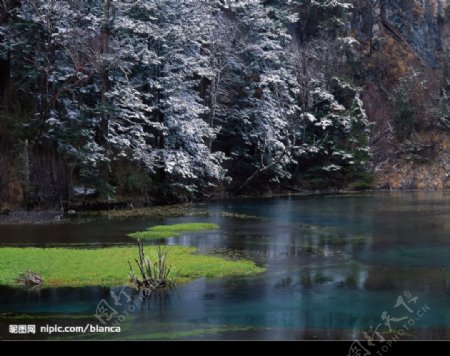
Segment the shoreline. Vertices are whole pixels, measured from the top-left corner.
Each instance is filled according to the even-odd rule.
[[[180,217],[188,215],[207,215],[208,211],[201,208],[201,206],[211,202],[240,200],[241,199],[267,199],[279,197],[299,196],[316,196],[332,194],[342,194],[340,195],[355,194],[391,193],[395,192],[412,193],[450,192],[448,189],[374,189],[370,190],[327,190],[301,191],[295,192],[289,191],[267,194],[253,194],[233,196],[227,196],[214,197],[206,201],[196,201],[188,203],[163,205],[156,205],[145,207],[140,207],[131,209],[121,208],[117,209],[112,205],[110,209],[103,209],[81,208],[75,212],[72,216],[65,212],[56,209],[30,210],[19,208],[0,213],[0,225],[13,225],[22,224],[26,225],[70,223],[72,217],[78,218],[82,217],[86,218],[111,217],[121,218],[136,217],[151,217],[155,218],[174,217]]]
[[[8,212],[0,214],[0,225],[6,225],[25,224],[30,225],[34,224],[51,223],[58,223],[56,216],[61,216],[61,212],[56,210],[51,209],[47,210],[31,210],[17,209]]]

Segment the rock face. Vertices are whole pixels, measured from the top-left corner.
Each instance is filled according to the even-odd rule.
[[[431,68],[436,68],[439,64],[439,56],[445,45],[444,41],[445,25],[449,10],[450,0],[353,0],[354,10],[353,27],[357,34],[363,36],[381,39],[387,36],[392,37],[398,41],[407,45],[425,65]]]
[[[369,118],[375,124],[382,128],[378,133],[379,138],[372,148],[384,152],[373,159],[375,187],[391,189],[450,189],[450,135],[438,129],[433,133],[417,133],[417,142],[428,143],[433,147],[433,154],[425,153],[417,161],[417,155],[411,154],[410,147],[404,151],[403,142],[397,140],[391,127],[393,114],[387,98],[399,78],[410,74],[412,69],[419,68],[431,78],[442,71],[443,54],[450,49],[450,0],[353,0],[354,14],[352,27],[358,38],[369,45],[365,45],[365,53],[376,56],[387,63],[382,69],[386,71],[386,86],[379,90],[376,84],[365,85],[365,103]],[[378,102],[373,102],[374,98],[378,98]],[[377,71],[380,67],[375,66]],[[384,138],[393,135],[388,139]],[[386,104],[384,108],[383,100]]]
[[[404,154],[400,159],[394,157],[378,165],[375,170],[375,187],[383,189],[406,189],[433,190],[450,189],[450,137],[444,134],[420,138],[433,143],[435,153],[432,158],[425,162],[417,162],[413,159],[409,159]]]
[[[438,57],[443,49],[443,27],[446,14],[447,5],[447,0],[380,0],[380,17],[381,25],[393,31],[397,31],[426,65],[433,68],[438,67]]]

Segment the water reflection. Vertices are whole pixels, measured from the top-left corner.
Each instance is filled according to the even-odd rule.
[[[194,233],[171,239],[166,243],[194,246],[202,253],[213,253],[233,259],[248,258],[267,268],[267,272],[257,276],[211,280],[202,279],[169,292],[163,303],[157,298],[150,299],[123,321],[122,338],[153,339],[206,339],[351,339],[380,322],[382,312],[392,308],[398,295],[407,289],[432,309],[419,321],[409,339],[446,339],[450,334],[450,264],[448,257],[450,253],[449,229],[450,201],[448,193],[388,193],[345,195],[331,195],[220,202],[208,205],[211,211],[259,216],[264,219],[246,219],[213,215],[203,218],[166,219],[164,223],[199,221],[218,223],[222,228],[216,232]],[[44,289],[37,293],[0,287],[0,313],[39,315],[47,322],[57,315],[74,316],[95,322],[93,315],[99,302],[103,299],[113,306],[115,301],[108,288]],[[67,241],[81,243],[132,243],[125,234],[162,222],[146,220],[122,220],[80,225],[60,227],[43,226],[34,232],[28,227],[0,227],[0,243],[51,243]],[[6,337],[7,314],[0,318],[0,335]],[[128,308],[131,302],[126,302],[118,308],[118,313]]]

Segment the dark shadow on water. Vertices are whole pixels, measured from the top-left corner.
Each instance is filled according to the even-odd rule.
[[[450,196],[446,193],[391,193],[387,192],[350,195],[326,195],[302,197],[281,197],[270,199],[248,199],[210,203],[207,208],[214,212],[228,212],[227,216],[215,215],[200,217],[173,218],[155,221],[134,219],[74,225],[38,227],[34,230],[26,226],[0,227],[0,244],[18,244],[93,243],[105,246],[118,243],[135,244],[126,237],[127,233],[144,229],[155,224],[195,221],[217,223],[222,227],[218,231],[187,234],[166,240],[168,245],[196,246],[200,253],[214,254],[232,260],[247,258],[266,268],[267,272],[258,275],[218,279],[200,279],[168,291],[164,296],[151,295],[135,305],[136,299],[120,296],[118,305],[114,304],[123,288],[73,288],[41,289],[37,291],[0,287],[0,336],[7,338],[8,315],[22,315],[42,323],[59,320],[56,316],[66,316],[69,323],[72,317],[82,317],[95,322],[94,315],[101,300],[114,309],[113,321],[121,317],[124,330],[122,337],[193,339],[348,339],[356,337],[382,321],[381,316],[385,311],[398,319],[410,315],[394,307],[398,296],[407,291],[418,297],[418,308],[426,303],[431,309],[414,324],[414,331],[406,337],[414,339],[444,339],[450,337],[450,273]],[[264,219],[244,219],[243,214],[264,217]]]

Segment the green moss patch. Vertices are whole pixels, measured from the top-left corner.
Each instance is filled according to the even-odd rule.
[[[17,279],[20,273],[30,270],[44,277],[44,287],[59,287],[104,286],[124,285],[128,283],[128,260],[133,262],[138,253],[137,248],[133,247],[115,247],[100,249],[41,248],[0,248],[0,285],[17,286]],[[167,246],[168,262],[172,267],[172,275],[178,283],[187,282],[197,278],[206,277],[210,278],[250,274],[262,272],[262,268],[256,266],[253,261],[243,260],[231,261],[219,257],[195,254],[197,248],[180,246]],[[156,247],[149,246],[145,248],[145,254],[154,259],[156,258]]]
[[[180,235],[187,232],[197,232],[201,231],[214,230],[219,228],[218,224],[204,223],[181,223],[183,224],[165,225],[160,225],[154,226],[144,231],[137,232],[127,235],[134,238],[145,239],[162,239],[179,236]]]

